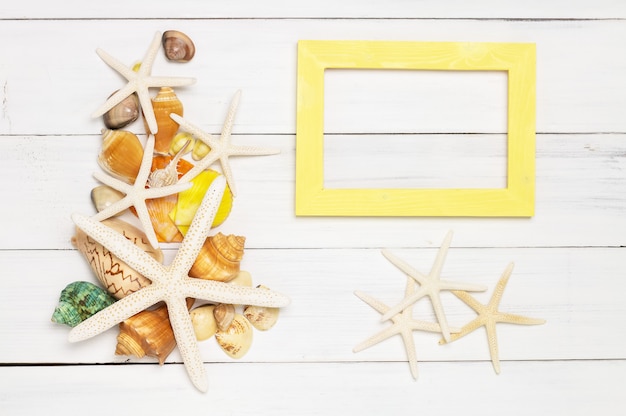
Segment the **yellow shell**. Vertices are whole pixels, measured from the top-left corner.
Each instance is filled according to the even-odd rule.
[[[186,153],[191,151],[194,145],[195,140],[192,134],[188,132],[178,132],[174,137],[170,145],[169,154],[173,156],[179,153],[185,144],[186,148],[182,151],[184,155]]]
[[[246,287],[252,287],[252,279],[251,274],[247,271],[240,270],[238,274],[231,280],[230,279],[229,284]]]
[[[211,150],[209,146],[201,140],[196,140],[193,146],[192,153],[192,159],[196,161],[198,161],[205,157],[210,151]]]
[[[206,340],[215,335],[217,329],[217,323],[214,314],[215,305],[204,305],[190,311],[190,316],[196,337],[198,341]]]
[[[251,326],[247,319],[242,314],[236,314],[231,324],[228,329],[224,331],[218,330],[215,335],[217,341],[224,352],[231,357],[237,359],[243,357],[248,351],[251,346],[253,337],[253,331]]]
[[[206,192],[215,178],[219,176],[219,172],[209,169],[202,172],[192,180],[192,187],[178,194],[178,202],[175,208],[171,211],[169,215],[183,235],[185,235],[203,199]],[[231,212],[233,199],[232,193],[228,185],[225,190],[216,215],[212,224],[212,228],[216,227],[223,223]]]
[[[99,280],[110,294],[118,299],[151,284],[150,280],[140,274],[125,263],[107,249],[84,233],[81,229],[76,228],[76,233],[72,238],[72,243],[86,259]],[[153,249],[142,231],[118,218],[110,218],[101,222],[116,230],[160,263],[163,261],[163,255],[160,249]]]
[[[155,140],[154,152],[159,153],[168,153],[172,141],[179,127],[178,123],[171,119],[170,114],[173,113],[183,116],[183,105],[176,95],[173,89],[169,87],[161,87],[156,96],[151,100],[158,128],[157,134],[154,134]],[[147,124],[145,129],[148,130]]]
[[[167,357],[175,347],[176,343],[169,319],[166,306],[163,305],[154,310],[145,310],[129,318],[119,325],[119,331],[115,353],[117,355],[133,355],[139,358],[146,356],[157,358],[162,366]]]
[[[269,330],[277,322],[279,313],[279,308],[250,305],[244,307],[243,314],[248,320],[257,330],[264,331]],[[268,288],[259,284],[258,288],[268,289]]]
[[[102,169],[115,176],[129,183],[133,184],[140,168],[143,155],[143,147],[138,137],[131,132],[123,130],[113,130],[103,129],[102,134],[102,148],[98,158],[98,162]]]
[[[240,262],[244,253],[244,249],[245,237],[233,235],[225,235],[221,233],[217,234],[206,239],[201,249],[199,254],[189,272],[190,277],[227,282],[236,277],[240,270]]]

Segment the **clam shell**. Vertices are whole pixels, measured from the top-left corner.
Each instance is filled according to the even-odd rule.
[[[68,284],[62,291],[59,298],[59,302],[54,311],[51,320],[54,322],[67,325],[73,327],[103,309],[114,303],[115,299],[104,290],[98,286],[86,281],[78,281]]]
[[[234,305],[230,304],[217,304],[214,309],[213,312],[217,327],[221,331],[226,331],[230,326],[234,319],[236,313]]]
[[[195,46],[191,39],[185,34],[179,31],[173,30],[168,30],[163,33],[162,38],[162,44],[165,51],[165,55],[167,59],[176,62],[180,62],[182,63],[190,61],[193,57],[195,53]]]
[[[124,194],[106,185],[101,185],[92,189],[91,194],[91,199],[95,208],[99,212],[105,209],[112,204],[124,198]],[[122,215],[123,211],[116,214],[116,216]]]
[[[176,208],[170,212],[170,217],[177,226],[183,235],[185,235],[208,189],[214,180],[221,173],[207,168],[193,179],[191,188],[181,192],[178,195],[178,202]],[[214,228],[222,224],[226,219],[232,210],[233,196],[228,185],[225,190],[217,212],[211,227]]]
[[[140,274],[125,263],[107,249],[84,233],[81,229],[76,228],[76,234],[72,238],[72,243],[86,259],[99,280],[110,294],[119,299],[150,284],[150,280]],[[159,262],[163,262],[163,255],[160,249],[153,249],[142,231],[118,218],[110,218],[101,222],[116,230]]]
[[[166,306],[162,305],[154,310],[145,310],[129,318],[119,325],[119,331],[115,353],[117,355],[133,355],[139,358],[146,356],[157,358],[162,366],[167,357],[176,346],[176,342],[170,322]]]
[[[248,287],[252,287],[252,279],[251,274],[247,271],[240,270],[238,274],[232,279],[229,282],[229,284],[239,286]]]
[[[109,129],[119,129],[137,120],[140,112],[139,109],[140,107],[138,98],[136,93],[133,93],[112,108],[103,115],[103,119],[105,126]]]
[[[205,157],[210,151],[211,150],[209,146],[201,140],[196,140],[193,146],[192,153],[192,159],[196,161],[198,161]]]
[[[98,162],[102,169],[112,175],[132,184],[134,182],[140,168],[143,155],[143,147],[138,137],[131,132],[123,130],[115,130],[103,129],[102,134],[102,148],[98,158]]]
[[[218,330],[215,335],[217,342],[225,353],[231,357],[237,359],[243,357],[248,351],[251,346],[253,337],[253,331],[251,326],[247,319],[242,314],[236,314],[231,324],[228,329],[224,331]]]
[[[252,305],[244,306],[243,314],[248,320],[257,330],[264,331],[268,330],[276,324],[279,314],[279,308],[267,307]],[[268,289],[268,288],[259,284],[258,288]]]
[[[194,309],[190,313],[190,315],[197,341],[202,341],[208,339],[214,335],[218,329],[216,320],[214,314],[215,305],[204,305]]]
[[[233,235],[225,235],[220,232],[215,235],[207,238],[201,249],[199,254],[189,272],[190,277],[226,282],[233,279],[240,272],[240,262],[243,256],[245,237]]]
[[[174,137],[171,143],[169,152],[171,156],[178,154],[181,150],[186,144],[186,148],[183,150],[183,154],[190,152],[193,149],[195,140],[192,134],[188,132],[178,132]]]
[[[172,140],[178,130],[179,126],[170,116],[171,112],[183,116],[183,105],[176,95],[173,89],[169,87],[161,87],[156,96],[151,100],[158,128],[158,131],[154,134],[155,140],[154,152],[166,154],[169,151]],[[149,130],[146,123],[146,131],[150,131]]]

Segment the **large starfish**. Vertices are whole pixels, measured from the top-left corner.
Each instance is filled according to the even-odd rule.
[[[72,329],[69,335],[69,342],[75,342],[87,339],[97,335],[160,301],[164,301],[167,307],[175,338],[186,369],[193,384],[204,393],[208,388],[207,378],[186,304],[186,298],[197,298],[219,303],[254,305],[272,307],[281,307],[288,304],[289,300],[286,296],[264,288],[254,288],[232,285],[221,282],[187,277],[188,273],[209,233],[210,226],[217,211],[225,186],[224,177],[217,177],[208,190],[174,259],[169,266],[162,265],[114,230],[85,216],[74,214],[72,218],[76,225],[92,238],[108,249],[131,267],[151,280],[151,284],[125,297],[99,312]]]
[[[150,135],[147,139],[140,168],[134,183],[131,185],[115,178],[106,173],[98,171],[93,173],[94,177],[103,183],[125,194],[122,199],[112,204],[92,217],[96,221],[101,221],[110,217],[132,206],[135,208],[138,218],[149,241],[153,248],[158,248],[158,241],[150,219],[150,215],[146,206],[146,199],[153,199],[177,193],[187,189],[191,186],[191,183],[178,183],[171,185],[160,187],[145,187],[149,176],[152,162],[154,143],[154,136]]]
[[[420,289],[408,295],[398,304],[392,307],[382,316],[381,320],[387,320],[391,318],[402,310],[411,305],[424,296],[428,296],[431,302],[444,339],[450,340],[450,331],[440,298],[440,291],[464,290],[469,291],[482,291],[486,290],[486,286],[461,282],[457,282],[439,279],[441,272],[452,237],[452,231],[449,231],[444,240],[439,250],[435,261],[428,275],[424,275],[387,250],[382,250],[382,254],[392,263],[406,274],[420,283]]]
[[[243,156],[270,155],[280,153],[281,150],[261,148],[249,146],[239,146],[231,144],[231,135],[235,117],[241,94],[241,90],[238,90],[232,100],[219,140],[218,140],[208,133],[176,114],[171,113],[170,117],[179,124],[182,129],[192,134],[195,138],[200,140],[210,147],[210,152],[203,158],[178,181],[182,182],[186,182],[191,180],[216,161],[219,160],[224,175],[233,195],[236,196],[236,190],[229,161],[229,156]]]
[[[158,128],[149,93],[149,88],[154,87],[173,87],[190,85],[196,82],[194,78],[178,77],[156,77],[151,75],[152,67],[161,43],[161,33],[157,31],[142,61],[138,71],[135,72],[132,68],[125,65],[120,61],[99,48],[96,51],[103,61],[120,74],[128,81],[126,85],[108,98],[105,103],[92,114],[92,118],[100,116],[115,106],[127,97],[136,92],[145,118],[150,131],[153,134],[157,133]]]
[[[478,315],[476,318],[462,328],[457,334],[453,334],[450,341],[445,340],[441,340],[440,344],[456,340],[472,332],[483,325],[486,329],[491,359],[495,372],[500,374],[500,364],[498,352],[496,329],[496,323],[509,323],[521,325],[534,325],[546,323],[543,319],[530,318],[518,315],[508,313],[500,312],[498,308],[505,288],[513,269],[514,264],[510,263],[505,270],[495,288],[491,298],[487,305],[483,305],[470,295],[462,291],[452,291],[455,295],[473,309]]]
[[[377,333],[354,347],[353,352],[357,353],[393,336],[397,334],[401,335],[409,363],[411,373],[414,379],[418,378],[417,360],[413,335],[413,330],[420,330],[432,332],[441,332],[440,324],[413,319],[412,315],[413,305],[411,305],[392,317],[393,324]],[[382,315],[389,310],[389,306],[374,298],[357,290],[354,294]],[[412,278],[407,277],[405,297],[415,292],[416,287],[416,283]]]

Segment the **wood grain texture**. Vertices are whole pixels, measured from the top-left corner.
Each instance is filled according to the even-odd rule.
[[[0,260],[3,286],[0,301],[0,415],[32,415],[62,408],[67,415],[124,413],[299,414],[510,414],[622,415],[626,410],[620,392],[626,381],[624,275],[626,264],[626,56],[617,52],[626,48],[626,3],[619,1],[449,1],[242,2],[97,2],[24,0],[0,5],[0,123],[0,173],[4,198],[0,219]],[[94,213],[89,199],[103,122],[88,117],[123,81],[94,54],[98,46],[130,65],[142,57],[154,32],[175,28],[190,34],[196,43],[197,55],[188,65],[173,65],[158,57],[153,74],[197,77],[197,85],[176,91],[185,106],[185,116],[211,132],[219,132],[234,90],[244,90],[232,137],[236,144],[280,148],[280,155],[231,160],[239,193],[231,215],[218,231],[247,236],[243,266],[255,280],[292,297],[275,327],[265,333],[255,332],[251,351],[240,361],[229,359],[211,339],[200,344],[211,387],[205,396],[196,392],[188,381],[177,350],[162,368],[148,359],[134,360],[114,356],[115,330],[79,344],[67,343],[68,329],[49,321],[61,288],[73,280],[96,280],[85,261],[71,246],[71,213]],[[534,218],[295,218],[296,46],[299,39],[482,42],[525,42],[537,44],[536,211]],[[418,79],[397,73],[376,83],[376,73],[357,78],[349,73],[334,78],[326,136],[325,168],[332,186],[503,186],[507,103],[500,78],[447,78],[421,72]],[[378,314],[352,294],[358,289],[391,304],[400,300],[406,278],[379,253],[387,247],[420,271],[428,272],[443,236],[451,228],[455,233],[442,276],[488,286],[490,291],[475,295],[483,303],[509,261],[516,263],[500,309],[547,320],[545,326],[498,326],[502,374],[493,374],[483,330],[441,347],[435,334],[415,333],[420,379],[412,381],[401,341],[397,337],[356,354],[351,348],[383,327]],[[442,298],[451,323],[460,327],[475,315],[452,295]],[[416,317],[434,319],[429,302],[416,304]],[[177,244],[163,245],[167,263],[175,256]],[[108,397],[125,404],[124,410],[112,409]],[[141,122],[129,128],[141,134]]]

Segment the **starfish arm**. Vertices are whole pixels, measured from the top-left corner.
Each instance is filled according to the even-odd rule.
[[[485,329],[486,327],[490,355],[494,370],[498,374],[500,374],[500,365],[498,349],[498,345],[496,331],[496,325],[495,321],[490,321],[485,324]]]
[[[439,278],[448,250],[450,246],[453,234],[451,230],[446,234],[446,236],[439,249],[433,266],[429,275]]]
[[[419,283],[423,283],[426,277],[408,264],[403,260],[396,256],[387,249],[383,249],[382,252],[383,256],[387,259],[404,273],[414,279]]]
[[[485,305],[480,303],[468,293],[463,291],[451,291],[455,296],[461,300],[476,312],[480,314],[486,309]]]
[[[97,55],[109,66],[129,81],[133,80],[137,78],[137,74],[129,67],[116,58],[109,54],[105,51],[99,48],[96,51]]]
[[[151,76],[146,79],[145,83],[147,87],[176,87],[192,85],[196,82],[196,79],[192,77],[159,77]]]
[[[254,156],[269,155],[280,154],[280,149],[264,148],[249,146],[240,146],[233,145],[231,148],[230,155],[237,156]]]
[[[154,36],[141,62],[138,72],[139,75],[145,77],[150,75],[154,61],[159,50],[161,45],[161,40],[162,36],[160,32],[156,31]]]
[[[132,293],[95,314],[72,329],[69,334],[69,342],[77,342],[85,340],[97,335],[151,306],[161,300],[161,294],[159,289],[151,285]]]
[[[237,90],[232,100],[225,120],[220,138],[221,143],[226,143],[230,142],[230,136],[231,136],[237,109],[238,108],[241,95],[241,90]]]
[[[93,216],[92,219],[99,222],[109,218],[129,208],[133,204],[132,199],[128,196],[126,196],[120,200],[115,202]]]
[[[475,330],[480,327],[484,325],[484,320],[480,317],[478,317],[473,320],[464,326],[458,331],[456,333],[452,333],[449,341],[442,339],[439,342],[440,345],[455,341],[467,335]]]
[[[522,325],[538,325],[543,324],[546,322],[544,319],[536,318],[532,318],[514,314],[507,313],[503,313],[499,312],[495,317],[497,322],[508,323]]]
[[[500,302],[504,292],[505,288],[512,273],[513,268],[515,264],[510,262],[497,283],[491,298],[488,305],[494,308],[492,310],[496,310]]]
[[[103,172],[97,171],[98,172],[93,172],[92,176],[99,181],[108,186],[125,194],[129,194],[133,188],[133,186],[114,177],[108,174]]]
[[[402,301],[394,306],[390,307],[381,317],[381,321],[385,321],[392,318],[394,316],[399,313],[404,309],[410,306],[425,295],[426,293],[425,289],[421,289],[410,295],[405,297]]]
[[[192,187],[192,183],[188,182],[189,183],[178,183],[161,187],[155,187],[143,190],[146,199],[153,199],[171,195],[187,190]]]
[[[413,330],[419,330],[423,331],[441,333],[441,328],[439,324],[432,322],[417,320],[412,319],[407,322],[408,327]],[[451,327],[449,332],[458,332],[458,328],[454,328],[454,331]]]
[[[141,204],[135,203],[135,209],[138,218],[142,225],[143,230],[152,248],[157,249],[159,246],[157,237],[151,221],[150,215],[147,208],[145,202]]]
[[[440,280],[439,283],[440,290],[449,290],[472,291],[486,291],[487,287],[483,285],[470,283],[453,281],[445,280]]]
[[[130,81],[130,82],[110,96],[99,108],[92,113],[92,118],[98,117],[102,115],[111,109],[136,91],[136,85],[134,81]]]
[[[137,95],[144,118],[146,123],[148,127],[148,133],[152,134],[156,134],[158,131],[158,126],[148,88],[146,85],[138,85],[136,89]]]
[[[144,147],[141,164],[136,177],[134,187],[138,189],[144,189],[151,170],[155,140],[154,135],[150,134],[147,139]]]
[[[400,333],[399,325],[395,324],[384,329],[372,336],[362,342],[353,348],[353,352],[357,353],[364,350],[385,340],[396,334]]]
[[[233,197],[236,197],[236,189],[233,176],[231,167],[229,162],[228,155],[223,155],[220,159],[220,164],[222,169],[222,173],[226,180],[230,188]]]
[[[219,303],[262,306],[271,307],[282,307],[286,306],[290,303],[290,299],[286,296],[275,291],[262,288],[255,288],[238,286],[222,282],[195,278],[184,278],[185,292],[186,297],[192,297]]]
[[[200,205],[184,238],[174,259],[171,264],[170,269],[173,275],[187,277],[188,272],[195,261],[208,235],[211,225],[219,207],[223,193],[225,189],[225,181],[222,176],[218,176],[211,184],[209,188],[206,192]]]
[[[208,382],[204,364],[202,360],[191,321],[184,298],[178,297],[173,297],[166,300],[169,317],[172,327],[177,345],[187,372],[194,386],[202,392],[208,391]]]
[[[418,378],[417,357],[414,340],[412,332],[409,328],[406,328],[401,331],[401,334],[409,363],[410,369],[412,375],[415,380]]]
[[[446,316],[444,312],[442,303],[438,293],[430,296],[430,299],[438,322],[441,329],[441,332],[445,340],[448,341],[450,340],[450,332]]]
[[[79,214],[73,214],[72,219],[76,225],[92,238],[108,249],[120,259],[126,263],[132,268],[153,282],[160,282],[164,273],[164,266],[116,231],[101,223]]]
[[[382,314],[389,310],[389,306],[388,306],[376,299],[365,293],[359,291],[355,291],[354,294],[360,299],[371,307],[378,312]]]

